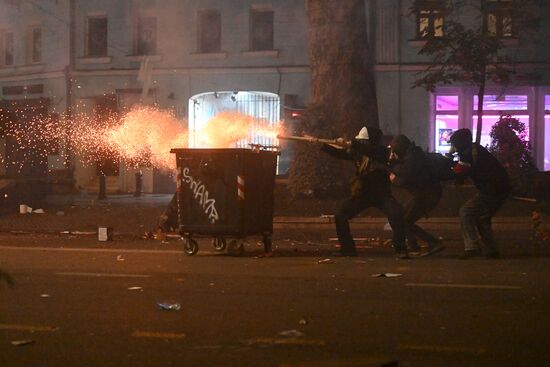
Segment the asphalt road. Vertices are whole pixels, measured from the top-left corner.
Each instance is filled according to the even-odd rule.
[[[428,259],[396,260],[391,250],[375,241],[356,258],[332,258],[327,262],[331,248],[326,240],[333,234],[320,231],[280,231],[275,236],[276,257],[260,258],[261,248],[252,241],[243,257],[232,257],[210,251],[207,241],[202,241],[199,254],[193,257],[183,255],[180,242],[118,240],[100,243],[90,237],[26,236],[0,235],[0,268],[16,281],[12,289],[0,278],[0,366],[294,366],[398,366],[445,366],[546,366],[550,357],[550,258],[541,254],[541,249],[526,251],[526,233],[500,233],[505,258],[498,260],[459,260],[460,244],[454,233],[447,234],[448,251]],[[160,310],[158,302],[179,303],[181,310]],[[393,278],[372,277],[380,272],[402,274]],[[33,341],[25,345],[12,345],[16,341]]]

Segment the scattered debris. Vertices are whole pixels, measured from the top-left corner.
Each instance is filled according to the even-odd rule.
[[[179,303],[161,302],[157,303],[157,304],[161,310],[179,311],[181,309],[181,305]]]
[[[118,255],[116,259],[118,261],[125,261],[124,257],[122,255]]]
[[[21,340],[11,341],[11,344],[15,346],[23,346],[35,343],[35,341],[31,339],[24,339],[26,340]]]
[[[99,227],[98,230],[98,240],[101,241],[112,241],[113,239],[113,228],[111,227]]]
[[[396,273],[378,273],[376,274],[372,274],[372,277],[377,277],[375,278],[384,277],[389,278],[396,277],[400,277],[404,274]]]
[[[299,325],[307,325],[308,323],[309,322],[305,319],[301,319],[299,322]]]
[[[317,264],[332,264],[335,262],[331,259],[329,258],[325,258],[327,259],[318,260]]]
[[[293,329],[292,330],[288,330],[280,332],[279,335],[286,337],[303,337],[305,334],[297,330]]]
[[[128,290],[133,291],[143,291],[143,287],[139,286],[131,286],[133,287],[129,287]]]
[[[37,209],[32,212],[34,213],[39,214],[43,214],[46,212],[42,209]]]
[[[46,293],[42,294],[39,296],[42,298],[48,298],[51,296],[48,294],[44,294]]]

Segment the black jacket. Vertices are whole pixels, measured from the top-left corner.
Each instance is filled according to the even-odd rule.
[[[458,152],[461,161],[471,164],[471,169],[469,174],[478,190],[482,194],[494,196],[504,196],[510,193],[511,187],[507,173],[505,169],[501,164],[487,149],[476,143],[472,143],[471,147]]]
[[[436,178],[426,153],[412,142],[407,149],[403,158],[398,161],[393,165],[392,170],[396,177],[393,182],[396,185],[402,187],[411,193],[428,192],[432,191],[437,192],[441,191],[440,181]]]
[[[367,143],[361,143],[353,139],[351,146],[346,149],[340,149],[327,144],[323,145],[322,150],[339,159],[349,160],[354,161],[356,169],[356,180],[360,185],[360,189],[357,191],[352,188],[353,195],[360,195],[375,199],[391,195],[391,188],[387,168],[387,163],[389,155],[389,150],[385,147],[377,144]],[[365,165],[365,158],[368,158],[368,165]]]

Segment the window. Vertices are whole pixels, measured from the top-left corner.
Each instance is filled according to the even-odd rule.
[[[435,95],[435,150],[442,153],[448,152],[450,148],[450,144],[449,140],[452,133],[458,129],[459,125],[458,121],[459,119],[459,95]]]
[[[444,18],[443,14],[441,10],[433,9],[420,9],[417,14],[417,38],[440,37],[444,36],[443,26],[444,22]]]
[[[511,0],[492,0],[487,3],[485,13],[485,23],[487,28],[486,31],[490,34],[497,37],[513,37],[514,35],[512,12],[511,6],[512,2]]]
[[[528,100],[528,95],[485,95],[483,101],[483,120],[480,144],[487,147],[490,143],[490,134],[492,127],[499,119],[502,114],[510,115],[524,123],[526,127],[526,136],[529,137],[529,123]],[[474,115],[472,121],[472,133],[474,137],[477,129],[477,108],[478,98],[476,94],[473,98]]]
[[[199,12],[198,35],[198,51],[201,53],[212,53],[221,51],[221,18],[219,10],[204,10]]]
[[[156,54],[157,30],[157,21],[156,17],[152,16],[138,16],[137,27],[136,52],[137,55],[152,55]]]
[[[87,48],[87,56],[96,57],[103,56],[107,56],[107,17],[89,17],[88,20]]]
[[[0,32],[0,67],[9,66],[14,65],[14,36],[13,32],[7,31],[3,31],[5,32]]]
[[[250,14],[250,26],[249,30],[250,48],[251,51],[257,51],[274,50],[274,12],[271,10],[263,10],[251,9]]]
[[[31,27],[28,31],[27,57],[27,63],[31,64],[38,63],[42,62],[42,31],[40,27]]]

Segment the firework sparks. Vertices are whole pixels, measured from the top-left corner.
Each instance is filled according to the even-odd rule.
[[[12,119],[25,122],[4,124],[5,134],[16,141],[20,151],[18,159],[7,163],[22,165],[25,160],[40,160],[47,163],[48,155],[58,154],[60,145],[66,146],[76,154],[84,165],[91,165],[105,159],[123,159],[128,166],[149,165],[159,169],[169,170],[175,168],[175,158],[170,152],[171,148],[188,147],[190,132],[186,129],[187,123],[177,118],[170,112],[147,106],[137,106],[120,118],[115,115],[110,115],[98,123],[94,118],[84,115],[75,116],[70,120],[62,118],[40,117],[29,119],[19,117]],[[256,135],[275,140],[280,124],[271,125],[267,122],[239,113],[222,112],[208,121],[202,129],[190,133],[198,148],[230,148],[243,141],[251,142]],[[0,157],[1,162],[6,157]]]

